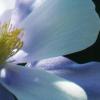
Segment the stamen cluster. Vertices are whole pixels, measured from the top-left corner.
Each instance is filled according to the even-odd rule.
[[[0,25],[0,64],[5,63],[8,58],[16,54],[23,45],[23,43],[19,37],[20,33],[22,33],[22,29],[17,28],[13,28],[10,24],[10,22],[6,23],[2,24],[4,25]]]

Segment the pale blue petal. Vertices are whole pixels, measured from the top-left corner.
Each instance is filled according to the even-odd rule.
[[[9,90],[19,99],[17,100],[87,100],[87,97],[83,89],[74,83],[71,82],[67,80],[65,80],[61,78],[44,71],[45,70],[34,69],[36,70],[34,70],[30,68],[21,67],[16,65],[6,65],[0,72],[0,82]]]
[[[0,100],[16,100],[16,97],[4,87],[0,84]]]
[[[100,27],[100,23],[99,18],[95,11],[95,7],[92,1],[93,0],[41,0],[41,2],[43,1],[40,6],[34,9],[34,11],[19,25],[25,29],[26,33],[24,36],[23,41],[24,39],[24,45],[23,50],[25,50],[28,54],[29,52],[29,58],[33,60],[34,59],[39,59],[56,56],[67,54],[68,54],[79,51],[86,48],[94,43],[97,37]]]
[[[27,17],[32,11],[32,5],[34,0],[16,0],[16,5],[12,15],[12,19],[11,20],[13,25],[16,25]]]
[[[16,5],[16,9],[20,15],[21,20],[22,20],[32,12],[32,4],[33,4],[35,0],[17,0]]]
[[[0,24],[2,24],[10,20],[12,15],[12,10],[8,10],[4,12],[0,17]]]
[[[54,58],[42,60],[38,62],[35,66],[37,66],[34,68],[41,68],[46,70],[50,72],[51,73],[57,74],[59,76],[64,78],[68,80],[69,78],[69,80],[78,84],[84,88],[88,96],[89,100],[99,100],[100,98],[100,83],[99,85],[100,81],[100,62],[91,62],[83,64],[78,64],[66,58],[62,57],[54,57]],[[33,64],[35,63],[31,63],[31,67]]]

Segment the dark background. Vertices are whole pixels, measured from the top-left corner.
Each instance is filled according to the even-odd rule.
[[[97,39],[97,40],[91,47],[87,48],[86,49],[79,52],[73,53],[68,55],[64,55],[64,57],[66,57],[78,63],[84,63],[92,61],[100,61],[100,31]],[[92,0],[94,3],[96,7],[96,11],[98,14],[100,18],[100,0]]]

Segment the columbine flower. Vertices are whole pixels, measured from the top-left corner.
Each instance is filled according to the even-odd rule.
[[[19,62],[18,60],[22,61],[23,60],[29,62],[33,60],[38,60],[50,57],[68,54],[79,51],[85,48],[86,48],[94,43],[98,34],[100,24],[99,19],[95,11],[95,8],[91,0],[85,0],[81,1],[79,0],[75,1],[69,0],[35,0],[32,5],[32,12],[25,18],[20,15],[16,12],[17,8],[13,13],[11,20],[12,24],[14,23],[17,28],[10,28],[10,25],[5,23],[1,24],[0,37],[0,83],[2,84],[0,87],[1,91],[3,91],[0,99],[4,99],[11,100],[12,94],[13,93],[18,99],[19,100],[42,100],[40,99],[47,100],[67,100],[65,99],[72,100],[84,100],[88,99],[83,89],[74,83],[51,74],[40,69],[33,69],[26,67],[28,66],[24,67],[20,66],[13,63],[7,63],[9,57],[13,56],[10,60],[16,61]],[[22,28],[25,32],[24,36],[22,37],[20,33]],[[21,56],[24,51],[25,57]],[[5,92],[6,93],[6,97],[4,97]],[[24,0],[25,2],[29,2],[26,0]],[[20,51],[17,53],[15,52]],[[21,19],[24,18],[24,20]],[[14,99],[13,97],[12,100]],[[14,14],[15,11],[15,15]]]

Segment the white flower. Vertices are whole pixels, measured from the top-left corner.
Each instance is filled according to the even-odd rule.
[[[79,51],[88,47],[94,43],[97,37],[100,27],[100,23],[99,18],[95,12],[95,8],[91,0],[85,0],[81,1],[79,0],[75,1],[69,0],[43,0],[39,1],[35,0],[34,1],[30,0],[28,4],[31,5],[30,9],[28,13],[29,15],[25,17],[27,14],[19,10],[23,8],[27,8],[27,0],[24,0],[22,3],[21,0],[17,0],[20,2],[21,6],[19,7],[17,6],[13,12],[12,15],[10,13],[12,25],[13,24],[18,27],[24,29],[25,33],[22,39],[24,44],[20,52],[20,53],[11,58],[17,61],[21,58],[21,62],[23,60],[29,62],[33,60],[38,60],[50,57],[53,57],[61,55],[68,54]],[[47,100],[76,100],[85,100],[88,98],[87,97],[83,89],[74,83],[71,82],[67,80],[65,80],[57,76],[51,74],[40,69],[33,69],[25,67],[22,67],[12,63],[9,63],[1,65],[0,74],[0,83],[18,98],[18,100],[42,100],[40,99]],[[25,52],[25,56],[21,57],[21,52]],[[5,22],[4,17],[1,17],[1,22]],[[1,53],[2,55],[1,59],[2,58],[4,58],[3,54]],[[10,46],[8,42],[7,46],[9,47]],[[5,18],[8,19],[8,16]],[[7,51],[6,49],[3,51]],[[17,47],[20,48],[20,46]],[[7,4],[10,5],[12,4]]]

